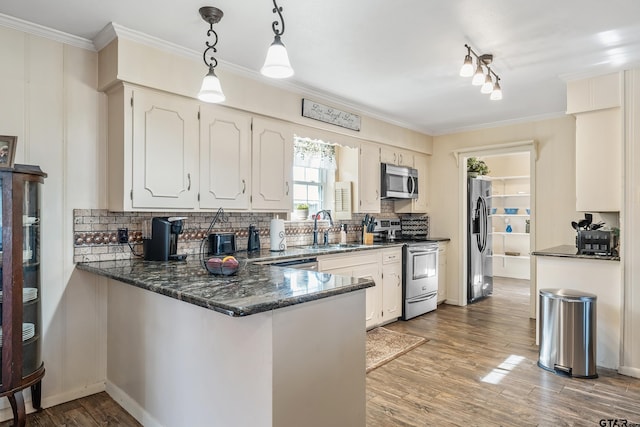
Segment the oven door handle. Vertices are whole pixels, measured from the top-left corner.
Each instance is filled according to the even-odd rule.
[[[416,249],[408,248],[408,252],[411,254],[427,254],[436,253],[438,252],[438,248],[430,249]]]
[[[421,302],[429,300],[437,296],[437,291],[434,291],[428,294],[408,299],[405,301],[410,304],[413,303]]]

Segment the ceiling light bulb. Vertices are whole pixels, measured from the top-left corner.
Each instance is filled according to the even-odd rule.
[[[502,98],[502,91],[498,81],[496,81],[490,96],[490,100],[501,100]]]
[[[472,85],[477,86],[482,85],[485,81],[485,76],[481,65],[479,61],[478,64],[472,80]]]
[[[214,71],[214,67],[210,66],[209,71],[203,79],[202,85],[199,93],[198,94],[198,99],[204,102],[213,103],[219,103],[225,101],[226,98],[222,90],[220,82]]]
[[[291,66],[286,49],[280,39],[280,36],[276,35],[273,42],[270,46],[268,50],[264,65],[261,69],[261,73],[266,76],[272,78],[286,78],[292,76],[294,72]]]
[[[484,83],[481,88],[481,93],[486,94],[488,94],[492,92],[493,88],[493,82],[489,70],[486,75]]]
[[[474,70],[471,56],[467,54],[464,59],[464,63],[460,70],[460,76],[465,77],[471,77],[473,74]]]

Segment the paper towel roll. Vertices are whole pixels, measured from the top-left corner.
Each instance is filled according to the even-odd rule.
[[[284,251],[286,248],[285,225],[284,220],[280,219],[272,219],[270,225],[270,251]]]

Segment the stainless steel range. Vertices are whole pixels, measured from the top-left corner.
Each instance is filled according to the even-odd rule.
[[[438,277],[438,242],[429,241],[426,234],[403,233],[400,220],[393,220],[377,219],[374,230],[377,240],[394,241],[403,242],[403,308],[402,319],[407,320],[436,309],[437,305]]]

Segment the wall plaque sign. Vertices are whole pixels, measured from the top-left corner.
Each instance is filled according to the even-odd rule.
[[[302,98],[302,116],[357,131],[360,131],[360,116],[355,114],[339,110],[308,99]]]

